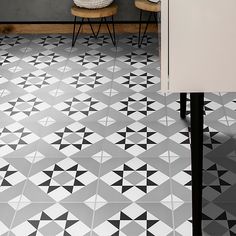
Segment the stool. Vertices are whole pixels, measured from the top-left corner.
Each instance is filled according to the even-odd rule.
[[[135,0],[135,5],[140,11],[139,31],[138,42],[138,47],[140,48],[144,38],[146,34],[147,29],[152,16],[153,15],[156,22],[157,28],[158,31],[158,22],[156,14],[161,11],[160,1],[159,3],[154,3],[147,0]],[[143,34],[142,39],[141,36],[141,30],[142,12],[145,11],[150,12],[149,15],[147,23]],[[141,40],[139,39],[141,38]]]
[[[102,22],[104,20],[106,24],[108,31],[112,41],[113,45],[116,46],[116,41],[114,23],[113,16],[117,13],[118,7],[115,3],[112,3],[112,4],[106,7],[97,9],[93,9],[81,8],[75,5],[71,7],[71,13],[74,17],[73,37],[72,38],[72,47],[74,46],[81,29],[83,22],[86,17],[88,21],[93,34],[96,39],[98,35],[99,34]],[[96,34],[95,33],[91,24],[90,19],[97,19],[95,18],[99,18],[101,19],[98,30]],[[110,16],[112,20],[113,36],[109,27],[106,18]],[[81,23],[78,30],[76,36],[75,34],[77,21],[77,17],[78,17],[82,18]]]

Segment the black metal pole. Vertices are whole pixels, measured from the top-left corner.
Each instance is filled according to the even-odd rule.
[[[111,18],[112,20],[113,36],[114,42],[115,43],[113,43],[115,47],[116,45],[116,37],[115,30],[114,19],[113,14]]]
[[[139,24],[139,28],[138,41],[138,46],[140,49],[141,45],[140,41],[141,33],[141,29],[142,15],[142,11],[140,8],[140,15]]]
[[[204,105],[204,93],[190,93],[191,105],[191,153],[192,175],[192,208],[193,230],[193,236],[201,236],[202,234],[201,224],[202,214],[202,178],[203,156],[203,123],[204,117],[203,119],[204,111],[203,113]]]
[[[187,97],[187,93],[180,93],[180,117],[183,119],[187,118],[186,117],[186,105]]]
[[[149,25],[149,23],[151,19],[151,17],[153,13],[151,11],[148,18],[148,21],[145,27],[143,35],[140,42],[140,47],[141,47],[143,40],[146,35],[147,29]]]
[[[97,39],[97,36],[94,31],[91,23],[89,18],[87,18],[88,21],[92,32],[95,39],[96,37]]]
[[[72,47],[74,47],[76,41],[81,29],[82,25],[84,21],[84,18],[82,18],[81,23],[77,32],[76,36],[75,36],[76,22],[76,15],[74,21],[74,26],[72,40]]]
[[[74,39],[75,35],[76,23],[76,18],[77,18],[75,15],[74,19],[73,30],[72,43],[72,47],[73,47],[75,43]]]

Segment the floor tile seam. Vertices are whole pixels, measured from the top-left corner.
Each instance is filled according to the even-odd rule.
[[[228,118],[225,105],[223,105],[224,114],[226,118],[227,124],[229,128],[230,129],[229,121]],[[230,131],[231,131],[232,130],[230,130]]]
[[[55,91],[56,89],[56,94],[57,94],[60,88],[61,84],[63,84],[62,80],[63,82],[63,75],[64,73],[69,60],[69,55],[68,58],[66,60],[64,67],[64,69],[61,76],[57,77],[58,81],[59,80],[58,82]],[[56,101],[57,97],[55,96],[52,100],[52,101],[54,105],[51,106],[50,104],[50,108],[55,108],[53,107],[57,104]]]
[[[174,192],[173,189],[172,174],[172,169],[170,157],[170,152],[168,149],[169,168],[169,174],[170,186],[171,202],[171,206],[172,222],[172,228],[174,232],[174,236],[175,236],[175,226],[174,207],[173,196]]]
[[[142,124],[147,123],[148,118],[148,116],[146,116],[139,120],[135,120],[131,118],[128,115],[127,117],[130,119],[132,119],[132,121],[115,120],[117,121],[115,122],[119,124],[124,123],[132,123],[130,124],[136,123],[140,123]],[[159,124],[161,123],[157,120],[152,120],[148,121],[151,124]],[[111,109],[115,109],[111,107],[109,107],[109,112],[107,114],[109,117],[110,111]],[[165,119],[161,119],[159,120],[167,122],[166,121]],[[125,115],[122,113],[121,113],[123,116],[127,116]],[[166,129],[170,127],[166,126]],[[116,112],[120,112],[118,111],[116,110]]]
[[[57,92],[60,87],[62,83],[62,86],[64,82],[63,81],[64,79],[63,78],[64,76],[62,75],[65,75],[65,71],[68,64],[70,60],[71,50],[73,49],[71,49],[69,54],[68,57],[67,59],[66,57],[66,62],[65,62],[63,71],[62,72],[61,77],[60,75],[58,79],[59,81],[57,87]]]
[[[186,156],[188,155],[184,156],[186,155],[182,155],[178,157],[178,159],[182,158],[180,159],[185,158],[186,159],[187,158],[191,160],[191,156]],[[170,155],[169,157],[171,161],[171,158],[176,158],[176,156],[174,156]]]
[[[36,146],[35,151],[36,149],[32,163],[31,162],[30,167],[27,175],[26,180],[23,186],[21,193],[20,198],[17,205],[12,221],[10,226],[10,230],[11,230],[16,216],[17,211],[20,205],[21,201],[22,198],[27,185],[28,181],[30,181],[30,174],[34,164],[36,158],[36,154],[38,150],[39,144],[39,142]]]
[[[94,226],[95,215],[96,211],[97,200],[99,188],[99,184],[100,180],[101,170],[103,155],[103,150],[102,152],[101,161],[99,167],[97,182],[96,188],[95,203],[93,209],[93,213],[91,225],[91,234],[92,234]]]
[[[4,94],[5,88],[3,88],[0,94],[0,97],[1,99],[3,92]],[[6,83],[8,83],[7,81]],[[4,84],[5,84],[5,83],[4,82]]]
[[[110,204],[123,203],[140,204],[158,204],[167,203],[171,203],[172,201],[142,201],[138,200],[134,201],[129,200],[125,201],[126,200],[122,201],[105,201]],[[30,201],[30,204],[39,203],[49,203],[56,204],[75,203],[104,203],[104,201],[85,201],[87,200],[81,201],[67,201],[61,200],[59,201]],[[188,204],[192,203],[192,201],[173,201],[174,204],[175,203],[181,203]],[[236,204],[236,202],[215,202],[217,203],[227,203]],[[7,204],[10,202],[8,201],[0,201],[0,203]],[[21,201],[21,203],[29,203],[29,201]],[[19,203],[14,201],[10,203]],[[213,202],[208,203],[210,204],[211,203],[215,203]]]
[[[57,77],[57,78],[59,81],[56,87],[56,90],[57,92],[61,84],[63,79],[63,75],[65,72],[66,67],[70,59],[70,56],[72,51],[72,47],[71,47],[67,57],[64,58],[66,58],[64,66],[64,69],[61,75],[62,76]],[[34,35],[34,39],[37,38],[38,35]],[[42,50],[37,50],[37,53],[40,53],[41,51]],[[53,97],[53,102],[56,101],[56,96],[54,99]],[[49,50],[51,49],[46,49],[45,47],[45,50]],[[45,70],[43,69],[42,69],[43,71]],[[32,43],[32,40],[31,41]],[[43,47],[44,49],[44,46]]]
[[[236,200],[234,201],[220,201],[214,200],[209,203],[227,203],[236,204]]]
[[[24,55],[25,55],[27,50],[29,46],[36,36],[36,35],[31,34],[30,36],[31,38],[28,43],[27,47],[25,48]]]
[[[71,45],[70,47],[70,51],[67,57],[63,72],[64,75],[65,73],[65,71],[66,67],[71,60],[70,61],[71,57],[72,51],[74,47],[74,46]],[[62,83],[63,86],[64,81],[63,83],[64,78],[63,80],[63,76],[62,74],[60,79],[59,77],[59,83],[57,89],[57,91],[60,87]],[[84,53],[82,53],[86,55],[86,53],[90,50],[92,50],[88,48],[90,47],[86,47],[86,49]],[[87,35],[83,35],[83,37],[85,36]],[[87,69],[85,66],[86,70],[87,70]]]
[[[27,177],[22,189],[19,201],[18,202],[14,215],[10,226],[10,230],[11,230],[16,216],[18,208],[19,208],[21,201],[22,198],[27,185],[28,181],[30,181],[29,179],[32,168],[36,157],[36,151],[34,157],[34,158],[31,164],[28,172]],[[35,149],[38,150],[38,147]],[[39,145],[38,143],[37,145]]]
[[[14,71],[12,72],[15,73],[17,69],[20,65],[23,58],[24,58],[24,54],[25,55],[28,48],[30,44],[31,43],[34,36],[30,39],[32,40],[29,40],[29,41],[23,53],[23,54],[19,59],[16,66],[15,67]]]
[[[145,157],[139,156],[134,156],[130,155],[133,157],[127,156],[115,156],[113,157],[112,155],[112,159],[117,159],[115,160],[120,159],[128,159],[126,160],[138,159],[143,160],[141,161],[145,162],[145,159],[151,159],[153,160],[156,159],[154,160],[158,159],[158,160],[162,158],[158,156],[159,157],[152,157],[154,156],[150,157],[146,156]],[[83,157],[78,157],[81,158],[92,158],[89,156],[85,156]],[[169,164],[171,163],[167,162],[165,163]],[[167,156],[162,156],[165,157],[169,157]],[[104,157],[106,157],[105,155]]]
[[[168,126],[169,128],[168,119],[168,113],[167,104],[167,100],[166,93],[164,93],[164,101],[165,105],[164,103],[165,109],[166,118],[167,132],[167,136],[170,137],[170,134],[169,130]],[[170,153],[168,149],[168,153],[169,161],[170,163]],[[169,147],[168,148],[169,150]]]
[[[110,113],[111,105],[111,95],[113,86],[114,78],[114,73],[116,62],[115,64],[116,60],[117,50],[117,46],[116,44],[116,48],[115,59],[114,57],[113,62],[114,60],[113,65],[112,78],[110,78],[111,80],[111,82],[109,96],[109,101],[107,105],[108,111],[107,110],[106,123],[106,127],[109,127],[107,126],[108,122],[108,118]],[[107,136],[106,133],[107,133],[105,130],[105,137]]]
[[[30,45],[33,41],[33,40],[37,39],[38,36],[40,37],[41,33],[39,36],[37,33],[37,35],[33,35],[33,36],[30,41],[27,48],[25,49],[25,53],[26,51],[29,47]],[[61,79],[59,78],[58,77],[59,81],[59,82],[56,88],[57,91],[61,82]],[[44,71],[44,69],[39,69],[35,67],[34,66],[35,70],[35,71],[40,70]],[[35,53],[36,53],[36,54],[41,52],[42,51],[38,49]],[[45,50],[49,50],[51,49],[47,49],[43,47]],[[31,91],[30,93],[28,92],[25,94],[31,94]],[[53,101],[57,100],[55,99],[57,98],[53,98]]]

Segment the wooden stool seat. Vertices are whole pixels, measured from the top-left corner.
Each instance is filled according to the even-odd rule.
[[[109,17],[115,15],[117,12],[118,8],[117,4],[113,3],[112,4],[106,7],[97,9],[93,9],[81,8],[77,6],[76,5],[72,6],[71,10],[71,14],[75,16],[77,16],[83,18],[96,18]]]
[[[103,21],[104,21],[106,25],[111,39],[114,46],[116,46],[116,40],[114,22],[113,16],[117,13],[118,9],[118,8],[117,4],[113,3],[108,6],[103,8],[93,9],[82,8],[75,5],[73,5],[71,9],[71,13],[74,17],[74,24],[72,40],[72,47],[74,46],[81,29],[83,22],[84,24],[84,19],[87,19],[94,37],[97,38],[98,34],[99,34],[102,22]],[[96,18],[101,18],[100,23],[97,32],[95,33],[91,23],[89,19],[94,19]],[[113,36],[112,34],[106,18],[110,16],[112,21]],[[80,17],[81,19],[80,25],[78,30],[76,34],[75,32],[76,32],[77,17]]]
[[[153,3],[147,0],[135,0],[135,5],[138,9],[151,12],[160,12],[161,10],[161,6],[158,2],[158,5],[157,3]]]

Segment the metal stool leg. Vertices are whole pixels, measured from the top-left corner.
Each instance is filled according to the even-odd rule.
[[[72,47],[73,47],[75,43],[74,40],[75,34],[76,22],[76,18],[77,18],[75,15],[74,20],[73,29],[72,42]]]
[[[141,27],[141,21],[142,13],[141,15],[142,10],[141,10],[140,14],[140,18],[139,33],[139,38],[138,43],[139,41],[138,45],[139,49],[141,47],[143,40],[146,35],[146,33],[150,20],[151,20],[152,12],[150,12],[146,26],[142,37],[140,41]]]
[[[75,36],[76,25],[76,21],[77,17],[75,15],[74,20],[73,34],[72,39],[72,47],[74,47],[76,41],[82,26],[82,24],[84,20],[84,18],[82,18],[81,23],[78,30],[76,35]]]
[[[101,19],[98,30],[96,34],[95,33],[93,29],[92,25],[89,18],[88,17],[88,21],[92,32],[94,37],[97,38],[98,35],[100,31],[101,26],[103,19],[102,17]]]
[[[141,46],[140,41],[141,33],[141,29],[142,15],[142,10],[140,10],[140,14],[139,27],[138,41],[138,45],[139,49]]]
[[[114,20],[112,15],[111,19],[112,17],[112,23],[113,33],[113,37],[112,34],[108,25],[106,18],[104,16],[104,19],[106,23],[107,28],[112,41],[113,45],[116,46],[116,37],[115,33]]]
[[[187,118],[186,117],[186,105],[187,97],[187,93],[180,93],[180,117],[183,119]]]
[[[157,28],[158,28],[158,18],[156,14],[160,13],[158,12],[153,14],[155,15],[154,16]]]

